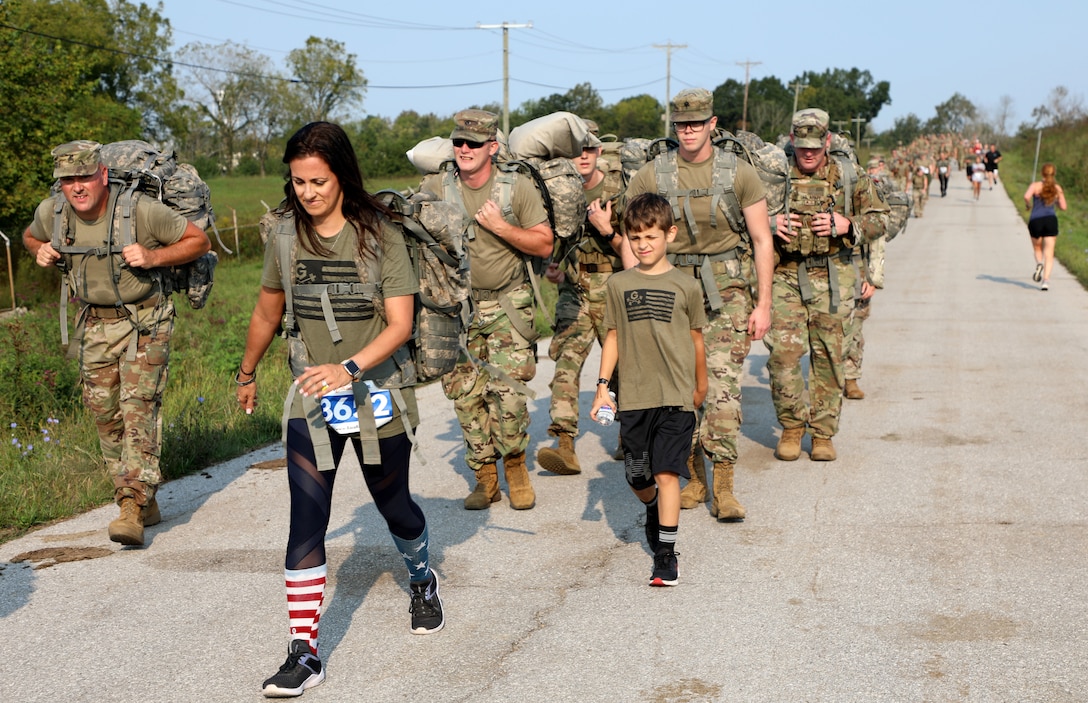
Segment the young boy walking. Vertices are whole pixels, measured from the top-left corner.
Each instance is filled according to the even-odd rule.
[[[655,558],[650,586],[674,586],[679,582],[675,548],[680,510],[680,478],[690,479],[687,464],[696,420],[695,412],[705,398],[708,387],[702,329],[707,322],[699,280],[676,270],[666,259],[666,250],[677,234],[668,200],[655,193],[643,193],[630,200],[624,214],[624,229],[638,266],[608,278],[605,318],[607,332],[602,348],[599,378],[591,415],[595,421],[600,407],[614,405],[607,388],[618,362],[622,407],[617,414],[623,443],[626,480],[646,509],[646,538]]]

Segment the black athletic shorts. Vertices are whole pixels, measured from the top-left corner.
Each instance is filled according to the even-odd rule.
[[[1056,237],[1058,234],[1058,218],[1054,215],[1046,215],[1029,220],[1028,227],[1030,236],[1034,238],[1047,237]]]
[[[654,484],[653,475],[660,473],[674,473],[685,479],[690,479],[687,463],[690,455],[695,424],[695,413],[676,407],[662,407],[640,410],[620,411],[617,416],[620,423],[620,433],[625,456],[624,461],[628,483],[638,491]]]

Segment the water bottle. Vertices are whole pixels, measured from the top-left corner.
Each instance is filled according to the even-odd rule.
[[[611,425],[615,419],[615,410],[616,394],[609,390],[609,395],[613,404],[601,406],[597,412],[597,421],[600,425],[605,426]]]

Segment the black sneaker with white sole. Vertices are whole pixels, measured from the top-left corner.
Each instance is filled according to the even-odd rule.
[[[678,583],[678,566],[676,557],[677,555],[671,548],[665,547],[661,547],[656,552],[654,556],[654,567],[649,586],[676,586]]]
[[[411,633],[420,635],[429,634],[439,631],[444,627],[444,617],[442,601],[439,595],[439,586],[437,576],[432,570],[427,581],[416,583],[410,583],[411,602],[410,606],[411,620]]]
[[[292,697],[301,696],[305,689],[320,685],[325,679],[325,671],[320,659],[312,653],[306,640],[294,639],[289,645],[289,652],[286,660],[277,673],[264,682],[262,691],[264,696],[271,698]]]
[[[1044,268],[1042,263],[1037,263],[1035,270],[1033,274],[1033,280],[1036,282],[1041,282]]]

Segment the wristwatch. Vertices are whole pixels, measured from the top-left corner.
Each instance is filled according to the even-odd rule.
[[[360,381],[364,372],[362,368],[360,368],[358,364],[351,359],[348,359],[341,362],[342,367],[349,373],[354,383]]]

